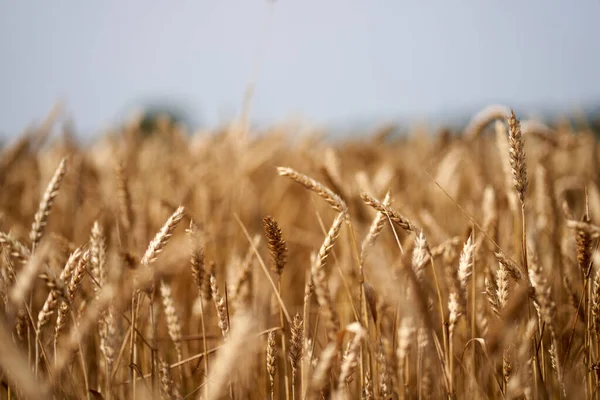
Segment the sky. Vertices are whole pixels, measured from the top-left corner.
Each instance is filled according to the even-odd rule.
[[[534,112],[547,109],[568,110],[600,105],[600,0],[457,1],[345,0],[174,0],[52,0],[0,0],[0,136],[18,134],[30,123],[42,119],[57,100],[63,100],[79,134],[90,135],[116,123],[138,105],[153,99],[165,99],[183,104],[192,115],[194,123],[212,126],[238,115],[249,82],[256,82],[251,111],[252,120],[271,123],[298,116],[317,124],[350,124],[356,121],[435,118],[474,111],[487,104],[500,103]]]

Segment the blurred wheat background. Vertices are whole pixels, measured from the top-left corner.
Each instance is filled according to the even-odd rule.
[[[521,46],[529,56],[507,55],[490,60],[484,49],[469,68],[490,67],[477,78],[466,73],[450,86],[442,65],[416,76],[415,81],[441,87],[438,94],[414,88],[399,102],[397,91],[363,92],[379,79],[346,63],[350,49],[333,58],[336,26],[343,32],[360,23],[362,12],[393,15],[398,8],[327,5],[305,9],[293,2],[261,3],[259,24],[265,35],[239,41],[256,45],[243,72],[251,74],[217,95],[207,90],[209,114],[216,114],[223,98],[241,105],[225,119],[200,114],[198,97],[189,110],[166,96],[136,110],[116,110],[161,75],[166,89],[197,91],[192,81],[239,79],[234,69],[201,71],[202,62],[152,52],[158,66],[148,74],[141,68],[153,62],[113,57],[98,65],[98,58],[137,44],[136,35],[150,34],[165,10],[150,1],[149,10],[124,5],[116,31],[122,33],[127,16],[139,15],[141,31],[97,45],[110,25],[113,2],[95,6],[97,20],[61,50],[83,56],[68,72],[65,60],[48,53],[72,31],[26,33],[18,15],[49,24],[49,17],[70,9],[70,28],[82,23],[81,5],[0,5],[1,32],[0,51],[8,59],[0,71],[0,128],[8,132],[0,156],[0,397],[10,399],[506,399],[598,399],[600,380],[600,186],[595,98],[600,92],[591,82],[596,59],[577,50],[590,47],[592,2],[587,11],[523,5],[522,16],[512,10],[455,5],[464,18],[480,15],[488,40],[504,18],[546,20],[544,33],[512,23],[534,47]],[[324,43],[309,35],[308,41],[326,53],[319,62],[327,72],[320,79],[269,70],[276,60],[261,38],[277,37],[277,23],[304,14],[325,20]],[[163,17],[178,34],[191,14],[180,3]],[[402,88],[420,64],[414,59],[413,69],[385,77],[391,88]],[[564,44],[565,53],[580,56],[576,61],[545,48],[536,36]],[[429,20],[448,9],[402,9]],[[432,123],[407,128],[405,116],[420,117],[422,112]],[[228,40],[235,31],[210,39],[235,55]],[[439,31],[471,44],[469,26],[464,31]],[[295,101],[310,119],[287,118]],[[60,97],[59,89],[70,94],[48,112],[40,107]],[[339,48],[363,50],[367,47],[346,38]],[[233,22],[254,19],[237,16],[244,9],[226,8]],[[187,65],[172,77],[162,68],[179,63]],[[47,59],[49,68],[35,67],[31,54]],[[430,48],[425,34],[422,47],[435,54],[452,51]],[[383,50],[374,53],[387,53],[394,42],[392,29]],[[214,5],[211,27],[225,9]],[[451,72],[460,57],[447,55]],[[27,45],[33,39],[41,41],[42,51]],[[558,39],[567,25],[574,36]],[[498,14],[487,29],[483,17]],[[386,64],[386,60],[373,55],[369,62]],[[508,30],[509,43],[520,39]],[[564,25],[550,29],[552,18]],[[134,85],[118,84],[138,77]],[[574,14],[586,15],[576,25]]]

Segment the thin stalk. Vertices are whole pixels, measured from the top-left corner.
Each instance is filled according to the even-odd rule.
[[[39,348],[40,334],[39,330],[36,329],[35,336],[35,374],[36,378],[38,375],[38,371],[39,361],[38,363],[39,357],[39,353],[40,349]],[[54,356],[55,360],[56,360],[56,350]],[[30,340],[27,341],[30,342]]]
[[[224,286],[225,306],[227,322],[228,328],[229,326],[229,331],[226,338],[224,338],[224,341],[227,341],[231,331],[231,323],[229,306],[227,282],[225,282]],[[231,376],[228,383],[229,390],[229,394],[230,400],[235,400],[234,389],[232,382],[235,382],[235,377],[232,381]]]
[[[403,362],[403,372],[400,376],[400,385],[399,390],[401,395],[401,399],[404,400],[406,399],[406,394],[409,382],[408,383],[409,370],[408,372],[409,364],[409,357],[408,352],[405,358],[402,362]],[[417,375],[418,377],[418,372]]]
[[[306,344],[310,327],[309,320],[311,293],[304,296],[303,313],[303,342],[302,344],[304,353],[306,350]],[[302,394],[304,389],[306,386],[306,376],[308,372],[308,367],[309,365],[307,361],[306,355],[305,353],[301,360],[300,365],[300,393]],[[309,270],[307,273],[305,287],[310,284],[311,275]]]
[[[26,302],[24,305],[25,312],[28,320],[27,327],[27,335],[28,357],[29,365],[32,365],[32,351],[31,336],[32,336],[30,328],[37,326],[32,316],[31,309]],[[52,373],[49,362],[49,358],[41,341],[36,341],[39,346],[40,355],[44,360],[44,361],[48,375],[48,379],[52,380]],[[33,338],[38,338],[37,333]]]
[[[519,247],[523,248],[523,240],[522,242],[523,228],[521,220],[522,220],[522,215],[519,219],[519,214],[516,209],[513,215],[513,224],[512,228],[513,244],[515,253],[519,252],[518,251]],[[528,271],[524,270],[525,278],[528,281]],[[522,267],[524,268],[524,263]],[[523,257],[522,260],[523,263]]]
[[[33,327],[36,325],[33,325],[27,324],[27,341],[28,357],[29,363],[31,366],[32,362],[31,333],[31,327]],[[36,346],[38,346],[39,340],[38,339],[37,332],[34,340],[36,341]],[[37,357],[36,359],[36,369],[37,367]],[[36,378],[37,376],[37,371],[36,373]],[[32,323],[33,324],[33,320]]]
[[[430,255],[430,262],[434,278],[435,285],[438,299],[440,315],[442,323],[442,334],[444,350],[444,354],[446,354],[447,359],[449,355],[448,338],[447,323],[445,319],[445,315],[441,291],[438,280],[434,261],[433,256]]]
[[[111,390],[111,381],[110,376],[111,378],[111,367],[108,362],[105,362],[105,369],[106,383],[105,392],[104,397],[105,395],[106,400],[111,400],[112,395]]]
[[[589,275],[590,274],[586,274],[584,284],[585,292],[588,298],[586,304],[587,308],[586,312],[587,320],[587,328],[584,333],[588,351],[588,360],[594,360],[592,352],[592,342],[591,331],[592,333],[591,325],[592,317],[591,313],[592,289],[592,284],[590,284]],[[587,372],[588,380],[588,390],[593,393],[594,382],[594,377],[595,373],[592,371]],[[596,342],[596,346],[598,345]]]
[[[86,400],[90,400],[90,394],[89,385],[85,361],[82,346],[80,341],[78,344],[82,372],[84,379],[84,385]],[[70,313],[73,325],[73,329],[78,329],[75,316],[73,311],[70,306]]]
[[[595,351],[596,353],[595,355],[597,358],[600,353],[600,347],[598,335],[595,335],[596,338],[595,343]]]
[[[315,349],[317,342],[316,340],[320,317],[321,313],[317,313],[315,320],[315,325],[313,331],[312,337],[313,339],[312,344],[312,348],[310,349],[310,353],[311,357],[307,359],[306,360],[307,364],[306,365],[308,370],[310,370],[310,366],[312,365],[313,357]],[[304,389],[303,395],[303,399],[306,399],[307,394],[309,389],[308,384]],[[310,371],[306,371],[307,373]]]
[[[205,376],[208,377],[209,372],[208,367],[209,369],[208,360],[208,352],[206,340],[206,334],[204,316],[204,308],[202,296],[200,295],[199,299],[200,301],[201,313],[200,313],[203,344],[203,349],[205,356],[203,358],[205,370]],[[205,389],[205,395],[208,400],[209,397],[209,383],[206,378],[204,387]]]
[[[525,205],[524,201],[521,205],[521,209],[522,231],[522,244],[523,264],[525,272],[528,277],[528,271],[527,248],[527,243],[526,228],[525,209]]]
[[[471,288],[471,300],[472,304],[471,321],[471,339],[475,339],[476,335],[476,280],[475,256],[475,252],[473,252],[472,257],[472,265]],[[472,346],[472,360],[473,378],[475,382],[476,380],[475,368],[476,364],[476,346]]]
[[[286,400],[289,400],[290,396],[289,386],[288,365],[287,360],[286,362],[287,352],[285,326],[285,320],[282,307],[279,307],[280,325],[282,327],[281,334],[281,345],[283,358],[284,370],[284,380],[285,388]],[[281,297],[281,277],[279,274],[277,284],[278,286],[278,290]]]
[[[58,337],[55,337],[54,340],[53,348],[54,350],[54,359],[56,363],[58,352],[57,353],[58,342]]]
[[[592,270],[592,263],[590,263],[587,270],[586,276],[588,280],[584,280],[584,289],[579,300],[576,315],[581,311],[582,304],[585,310],[586,305],[584,304],[587,291],[587,287],[586,283],[590,285],[590,278]],[[563,359],[567,359],[570,351],[575,332],[575,327],[578,320],[577,318],[574,318],[571,327],[571,331],[567,345],[567,346],[564,352]],[[597,242],[593,252],[595,252],[599,249],[600,242]]]
[[[158,384],[157,352],[156,339],[157,331],[157,327],[156,320],[154,312],[154,303],[156,288],[151,293],[149,305],[151,324],[152,337],[151,342],[151,361],[152,383],[152,387],[153,393],[158,393]]]
[[[525,272],[525,276],[527,280],[529,279],[528,268],[527,238],[525,208],[525,202],[523,198],[521,202],[521,236],[522,260],[523,268]],[[538,394],[539,387],[538,382],[538,378],[541,374],[542,382],[545,380],[543,368],[540,368],[539,357],[537,351],[538,346],[537,339],[537,334],[534,334],[532,339],[533,341],[533,348],[534,352],[533,357],[534,362],[532,368],[534,369],[533,373],[534,377],[534,384],[536,395]],[[529,300],[528,305],[528,313],[530,319],[531,317],[531,303]],[[542,367],[543,365],[544,355],[542,352]],[[540,345],[542,341],[542,337],[540,335]]]
[[[417,365],[417,379],[418,385],[417,389],[418,393],[418,400],[422,400],[422,386],[419,382],[422,382],[423,375],[422,377],[423,369],[423,350],[422,350],[419,345],[417,352],[418,352]],[[404,395],[404,390],[403,393]]]
[[[111,381],[115,379],[115,376],[118,369],[126,348],[128,340],[129,337],[130,339],[130,335],[132,328],[131,324],[125,333],[123,341],[122,341],[118,355],[112,367],[110,379]]]
[[[360,256],[353,226],[349,217],[347,218],[350,233],[351,243],[354,250],[354,254],[356,258],[357,265],[359,266],[359,306],[361,309],[363,321],[363,325],[367,334],[367,338],[369,337],[370,327],[370,322],[368,316],[368,312],[364,290],[364,284],[365,280],[364,276],[363,261]],[[361,392],[364,387],[365,366],[365,362],[370,363],[370,359],[368,350],[366,353],[367,360],[365,360],[365,347],[361,345],[360,358],[360,384]],[[357,320],[359,317],[357,314]]]
[[[35,376],[37,379],[38,375],[39,354],[40,348],[39,333],[35,327],[37,325],[32,325],[35,335]],[[31,345],[30,330],[28,325],[28,349],[29,357],[31,358]],[[29,302],[28,306],[31,311],[33,308],[33,290],[31,290],[29,296]],[[32,250],[32,256],[35,249],[35,244]],[[31,359],[30,361],[31,364]]]
[[[448,361],[449,367],[449,395],[452,396],[454,392],[454,371],[453,342],[453,330],[449,335],[449,357]]]
[[[130,364],[133,366],[130,369],[130,380],[132,383],[132,399],[136,399],[137,367],[137,356],[138,358],[136,340],[137,340],[136,333],[136,328],[135,328],[139,311],[139,304],[142,297],[141,294],[134,294],[132,298],[131,317],[131,322],[130,351]]]
[[[546,382],[547,380],[547,369],[545,361],[546,353],[544,344],[542,334],[540,334],[540,340],[539,347],[540,345],[541,363],[541,368],[543,381]]]
[[[180,365],[189,363],[216,352],[223,347],[223,345],[219,345],[209,350],[208,349],[208,353],[200,353],[182,360],[181,362],[177,362],[169,365],[169,368],[172,369],[179,367]],[[281,329],[281,327],[275,327],[268,329],[264,330],[254,335],[257,337],[267,334],[272,331],[276,331]],[[150,373],[144,375],[139,377],[138,379],[141,380],[151,377]],[[126,381],[121,383],[121,384],[125,385],[131,383],[128,381]]]

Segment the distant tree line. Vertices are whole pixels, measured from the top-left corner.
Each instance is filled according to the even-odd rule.
[[[187,128],[188,132],[196,127],[194,123],[195,119],[191,115],[188,107],[180,102],[165,100],[155,100],[153,101],[142,101],[143,109],[142,119],[140,123],[140,128],[143,134],[147,135],[159,131],[161,127],[165,124],[170,127],[177,125],[181,125]]]

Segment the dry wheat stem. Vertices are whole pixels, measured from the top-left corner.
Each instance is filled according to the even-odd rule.
[[[208,276],[213,273],[213,271],[208,271],[208,275],[205,266],[205,256],[203,247],[199,235],[199,230],[194,221],[190,219],[189,229],[185,232],[189,235],[190,241],[190,265],[193,278],[199,293],[197,300],[199,301],[200,307],[200,313],[203,348],[204,353],[207,353],[206,330],[204,312],[204,287],[209,280]],[[207,376],[209,373],[208,357],[204,357],[204,372]],[[205,397],[209,397],[209,386],[207,382],[205,386]]]

